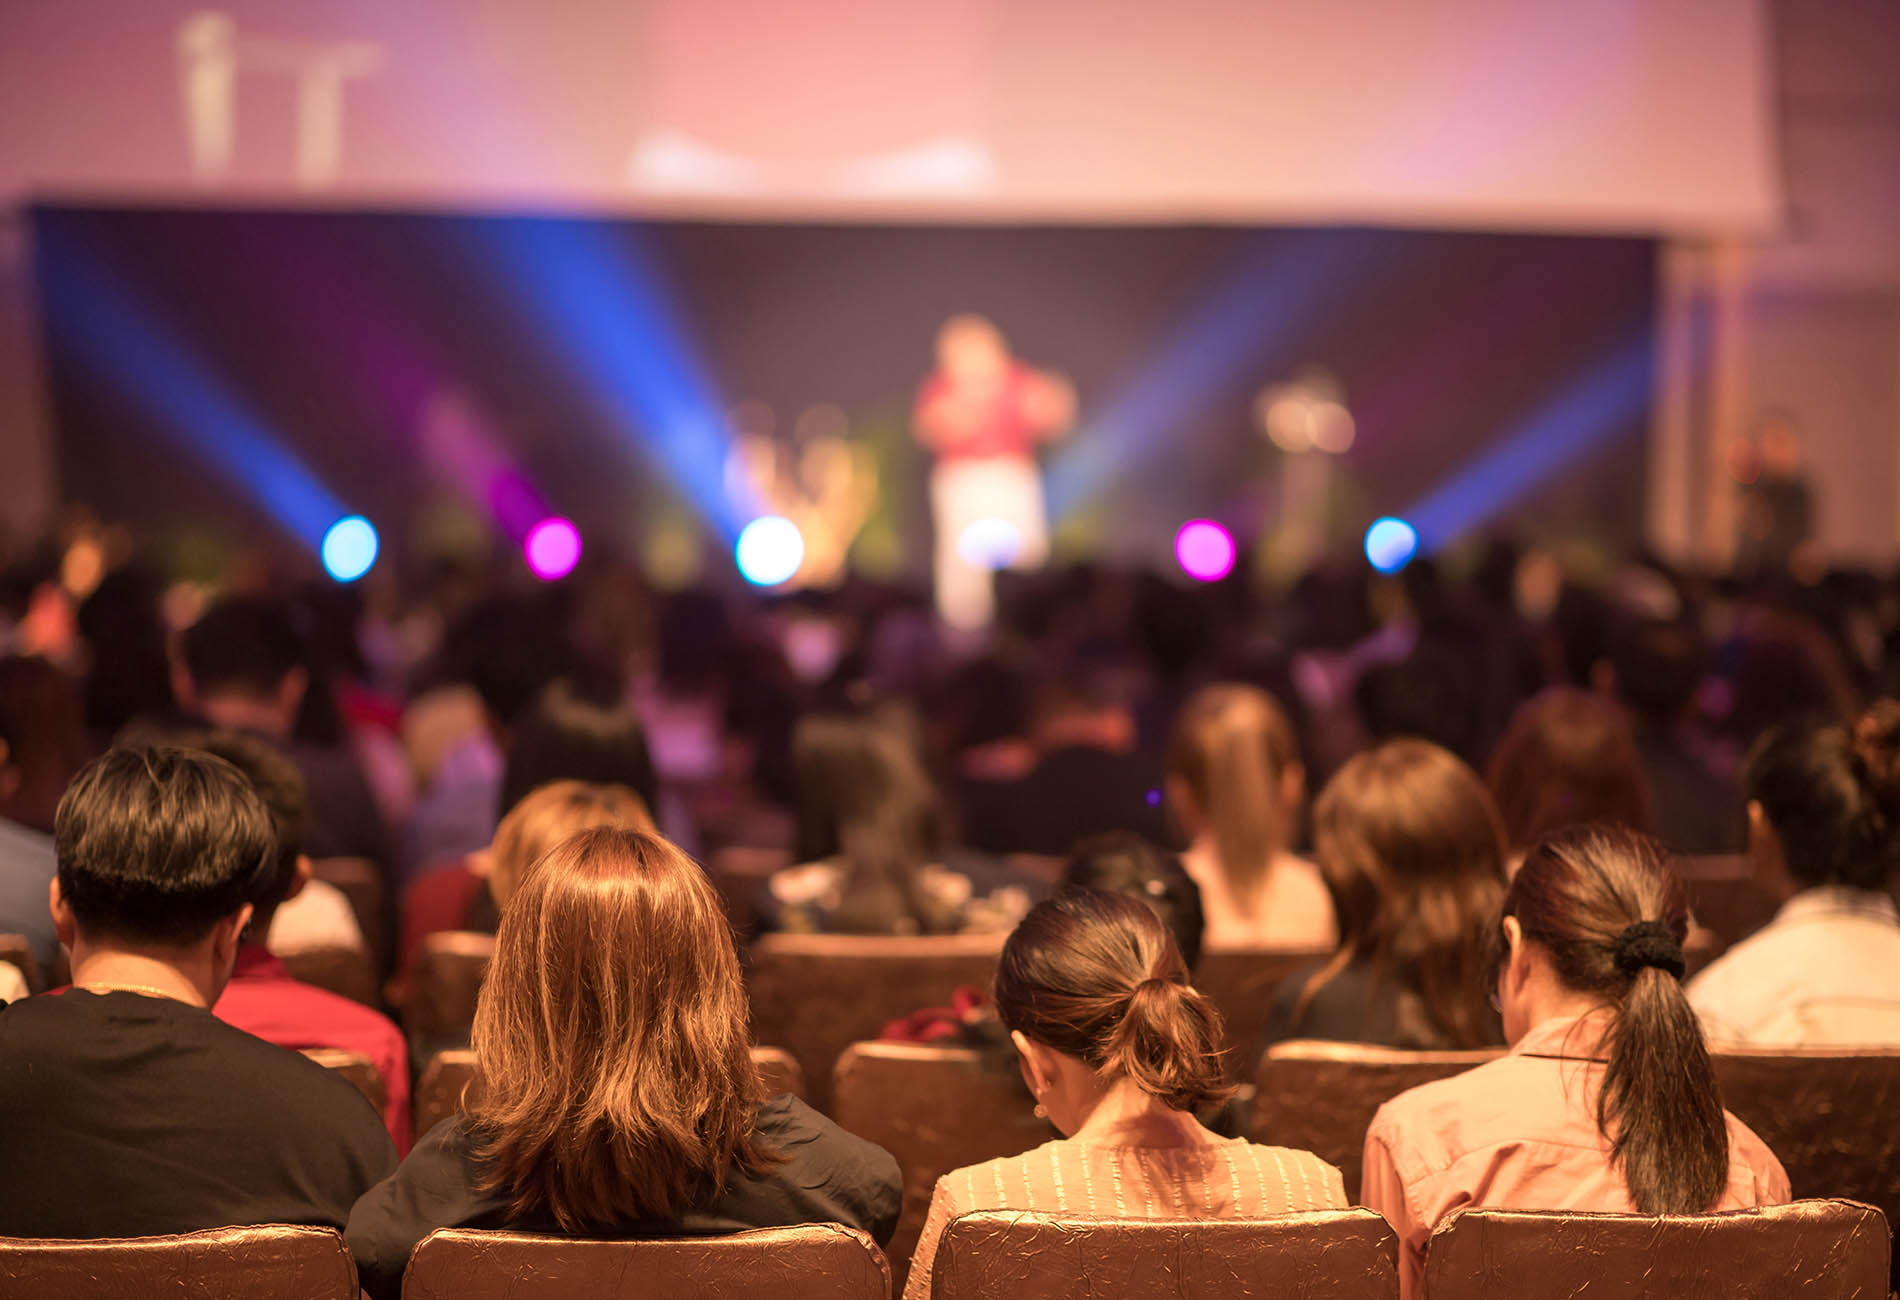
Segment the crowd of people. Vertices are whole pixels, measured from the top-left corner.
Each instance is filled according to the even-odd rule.
[[[835,1221],[889,1242],[903,1201],[893,1157],[791,1096],[768,1096],[753,1058],[744,953],[761,932],[999,935],[997,974],[962,1028],[1010,1052],[1051,1142],[939,1180],[905,1291],[925,1297],[942,1228],[974,1209],[1239,1219],[1347,1205],[1340,1171],[1235,1119],[1221,1014],[1193,983],[1204,951],[1282,949],[1315,955],[1271,993],[1266,1042],[1309,1037],[1416,1049],[1499,1048],[1497,1060],[1387,1102],[1367,1132],[1360,1198],[1399,1233],[1405,1292],[1416,1295],[1431,1229],[1462,1206],[1689,1213],[1774,1204],[1792,1195],[1776,1154],[1721,1104],[1710,1044],[1900,1046],[1900,681],[1900,600],[1868,574],[1727,584],[1646,562],[1552,582],[1553,558],[1496,542],[1456,577],[1423,560],[1394,578],[1326,565],[1272,595],[1236,579],[1199,589],[1090,566],[1003,577],[996,626],[981,640],[942,631],[917,593],[861,586],[767,602],[701,590],[658,594],[607,565],[549,587],[443,571],[410,599],[250,575],[208,601],[183,600],[134,563],[74,592],[53,557],[20,556],[0,595],[0,933],[24,936],[26,970],[0,986],[0,1236],[124,1237],[278,1221],[342,1229],[372,1297],[395,1297],[412,1247],[439,1226],[515,1226],[588,1237]],[[385,1010],[401,1011],[427,935],[469,929],[496,936],[470,1035],[482,1086],[465,1113],[409,1141],[414,1042],[382,1011],[292,979],[284,958],[315,947],[357,946],[377,970]],[[1676,861],[1735,854],[1780,906],[1767,926],[1710,961]],[[294,1051],[323,1046],[366,1054],[389,1086],[380,1118],[348,1082]],[[334,859],[365,861],[383,883],[384,913],[363,916],[322,871]]]

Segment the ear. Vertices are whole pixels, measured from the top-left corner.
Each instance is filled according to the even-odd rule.
[[[64,899],[58,879],[54,877],[49,883],[49,910],[54,924],[58,942],[70,951],[74,945],[76,933],[76,919],[70,904]]]
[[[253,906],[247,903],[217,923],[212,932],[213,950],[216,965],[219,970],[228,973],[235,961],[236,953],[253,916]],[[258,942],[262,943],[264,937],[258,936]]]
[[[307,855],[298,854],[291,881],[282,901],[286,902],[300,894],[313,878],[313,869],[311,861]]]
[[[293,722],[300,708],[309,684],[308,673],[302,666],[291,668],[279,685],[277,704],[281,711]]]
[[[1165,803],[1184,830],[1191,831],[1198,827],[1202,814],[1186,780],[1178,775],[1169,775],[1164,780]]]
[[[1529,977],[1531,964],[1528,943],[1525,938],[1520,923],[1516,917],[1508,916],[1502,921],[1508,949],[1503,976],[1503,983],[1506,989],[1514,992],[1522,988]]]
[[[1747,848],[1754,879],[1772,893],[1791,893],[1784,849],[1780,837],[1759,801],[1751,799],[1747,806]]]
[[[1045,1054],[1049,1050],[1031,1041],[1021,1031],[1011,1031],[1010,1038],[1019,1056],[1019,1065],[1025,1082],[1036,1096],[1040,1097],[1055,1084],[1055,1074],[1052,1063]]]

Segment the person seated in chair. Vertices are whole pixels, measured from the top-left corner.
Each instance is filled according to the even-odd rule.
[[[396,1300],[411,1251],[441,1227],[508,1227],[578,1236],[703,1234],[816,1222],[838,1222],[888,1242],[901,1206],[901,1178],[895,1161],[880,1148],[848,1134],[789,1095],[767,1098],[751,1055],[746,998],[734,944],[719,898],[702,870],[668,841],[640,831],[596,827],[565,839],[530,868],[502,915],[494,957],[479,999],[473,1035],[482,1088],[469,1113],[436,1125],[392,1176],[357,1203],[346,1232],[365,1290],[378,1300]]]
[[[226,1024],[209,1011],[229,981],[262,878],[277,868],[278,845],[269,813],[243,774],[221,758],[179,749],[121,746],[82,769],[58,807],[55,829],[57,873],[48,893],[56,930],[72,955],[73,987],[0,1009],[0,1192],[0,1236],[73,1238],[165,1235],[231,1225],[286,1223],[342,1227],[355,1200],[396,1165],[396,1151],[377,1114],[350,1082],[299,1055]]]

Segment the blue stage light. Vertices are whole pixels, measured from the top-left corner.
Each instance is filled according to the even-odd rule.
[[[793,522],[781,516],[768,515],[754,519],[741,530],[735,548],[735,559],[742,576],[756,586],[777,586],[791,579],[803,564],[805,548],[801,533]]]
[[[1418,548],[1418,535],[1412,525],[1401,519],[1385,517],[1374,522],[1366,532],[1364,548],[1368,561],[1377,570],[1384,573],[1395,573],[1403,569],[1414,557]]]
[[[372,524],[362,516],[352,515],[339,519],[331,525],[324,535],[321,547],[321,556],[325,569],[339,583],[350,583],[364,576],[374,564],[379,550],[378,536]]]

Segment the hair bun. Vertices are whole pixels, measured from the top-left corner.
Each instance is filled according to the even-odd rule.
[[[1884,699],[1875,702],[1855,721],[1851,729],[1852,754],[1864,781],[1885,812],[1900,812],[1900,701]]]

